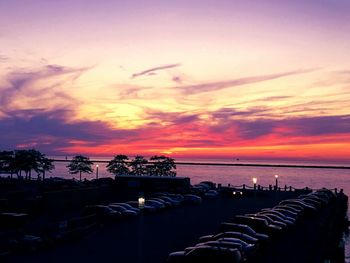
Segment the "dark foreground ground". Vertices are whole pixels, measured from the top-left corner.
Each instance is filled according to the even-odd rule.
[[[237,214],[252,213],[266,207],[271,207],[278,203],[280,199],[287,198],[281,194],[279,197],[273,195],[269,197],[246,197],[239,199],[220,198],[213,200],[205,200],[200,206],[183,206],[167,210],[151,215],[144,215],[136,219],[116,223],[99,228],[82,239],[72,242],[63,244],[45,251],[39,251],[24,255],[14,256],[8,259],[8,263],[47,263],[63,263],[76,262],[93,263],[125,262],[132,263],[136,262],[143,263],[165,263],[169,252],[182,250],[186,247],[195,244],[200,236],[215,233],[221,223],[228,220]],[[309,218],[297,230],[293,231],[276,242],[260,256],[255,261],[259,263],[276,262],[290,263],[295,262],[301,263],[320,262],[322,256],[314,256],[322,254],[322,239],[327,238],[322,230],[325,226],[325,222],[321,220],[315,223],[315,219]]]

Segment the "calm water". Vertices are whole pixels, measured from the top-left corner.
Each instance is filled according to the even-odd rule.
[[[345,192],[350,196],[350,170],[342,169],[296,168],[272,167],[252,167],[230,166],[209,166],[177,165],[177,176],[185,176],[191,178],[191,183],[194,184],[207,180],[222,184],[241,185],[243,184],[252,185],[252,178],[257,176],[258,182],[261,186],[275,185],[275,174],[279,175],[278,181],[280,186],[288,185],[298,188],[302,188],[307,186],[311,188],[343,188]],[[57,162],[55,170],[47,176],[56,176],[66,178],[74,178],[78,179],[78,175],[70,175],[66,167],[67,163]],[[350,166],[350,162],[341,164],[306,162],[301,163],[291,162],[285,162],[277,161],[273,162],[259,161],[256,160],[252,161],[244,161],[244,163],[286,164],[317,165],[337,165]],[[180,162],[197,162],[220,163],[235,163],[235,161],[230,161],[223,159],[176,159]],[[96,162],[99,166],[98,177],[114,177],[106,171],[106,164]],[[92,179],[96,177],[96,166],[92,174],[84,174],[82,178]],[[91,158],[92,160],[103,161],[109,160],[112,158],[99,158]]]
[[[194,184],[207,180],[225,185],[229,184],[234,185],[241,185],[243,184],[252,185],[252,178],[256,177],[259,185],[266,186],[275,184],[275,174],[279,174],[278,182],[281,187],[285,185],[297,188],[309,187],[314,189],[318,189],[324,187],[332,189],[336,188],[343,189],[346,194],[350,197],[350,170],[340,169],[283,168],[261,167],[215,166],[201,166],[177,165],[177,176],[185,176],[191,178],[191,183]],[[350,166],[350,162],[339,164],[332,163],[290,162],[273,161],[271,162],[253,160],[251,161],[239,161],[246,163],[286,164],[317,165],[339,165]],[[49,176],[57,176],[67,178],[78,178],[78,176],[69,175],[66,167],[67,163],[56,163],[56,168]],[[184,162],[208,162],[219,163],[238,162],[225,159],[177,159],[177,161]],[[106,171],[105,163],[99,163],[99,177],[114,177]],[[350,240],[348,239],[346,245],[346,262],[350,262]],[[96,169],[93,174],[83,176],[83,178],[92,179],[96,177]],[[97,158],[90,158],[93,160],[110,160],[111,158]]]

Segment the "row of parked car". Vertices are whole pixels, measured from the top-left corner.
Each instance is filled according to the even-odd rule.
[[[90,205],[85,207],[82,213],[84,215],[88,215],[95,214],[100,221],[104,222],[111,221],[122,218],[131,218],[137,216],[141,211],[141,210],[145,213],[151,213],[159,211],[167,208],[179,206],[182,204],[199,204],[202,202],[202,198],[196,195],[190,194],[186,194],[184,195],[161,192],[159,193],[155,193],[150,196],[144,200],[144,203],[141,209],[138,201],[116,202],[103,205]]]
[[[171,253],[168,257],[168,263],[181,263],[212,262],[219,263],[248,261],[252,258],[258,255],[259,251],[269,244],[271,240],[283,235],[291,229],[295,228],[305,216],[317,214],[326,206],[336,198],[335,194],[329,190],[323,189],[321,190],[300,196],[296,199],[290,199],[281,201],[278,205],[272,208],[262,209],[259,213],[241,215],[237,215],[229,221],[222,223],[217,233],[210,235],[200,237],[197,244],[187,248],[183,251],[175,252]]]
[[[58,243],[75,240],[89,233],[103,224],[117,222],[124,219],[136,218],[141,212],[141,210],[145,213],[153,213],[161,210],[186,204],[201,204],[202,198],[193,194],[175,194],[162,192],[164,193],[155,193],[145,198],[144,207],[140,210],[138,201],[119,202],[115,202],[104,205],[89,205],[83,208],[79,215],[73,218],[66,220],[47,224],[42,230],[35,235],[27,235],[24,226],[28,220],[28,214],[8,213],[0,213],[0,226],[9,226],[0,231],[0,259],[14,253],[20,253],[44,248],[53,246]]]
[[[208,181],[204,181],[197,184],[191,186],[191,193],[202,196],[203,197],[209,199],[214,199],[219,197],[219,193],[216,189],[216,184],[212,182]]]
[[[149,196],[145,199],[143,204],[142,209],[145,213],[150,213],[158,211],[164,209],[178,206],[182,204],[202,204],[202,197],[207,198],[217,198],[220,194],[215,190],[216,186],[213,182],[206,181],[195,185],[191,187],[191,194],[175,194],[166,192],[162,192],[154,193]],[[110,215],[113,217],[132,217],[137,215],[140,213],[139,202],[137,201],[129,201],[122,203],[112,203],[105,205],[101,205],[89,206],[85,208],[84,214],[89,214],[93,213],[101,217],[107,217]]]

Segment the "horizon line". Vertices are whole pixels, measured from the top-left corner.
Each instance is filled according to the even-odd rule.
[[[324,165],[309,165],[277,164],[260,164],[256,163],[251,164],[245,163],[224,163],[192,162],[176,162],[175,160],[175,164],[178,165],[211,166],[236,166],[257,167],[270,167],[291,168],[301,168],[322,169],[349,169],[350,171],[350,166]],[[96,163],[108,163],[111,161],[101,160],[90,160],[91,162]],[[58,159],[51,159],[55,162],[69,162],[72,160]],[[124,161],[128,163],[132,161]],[[149,163],[155,163],[151,161],[150,161]]]

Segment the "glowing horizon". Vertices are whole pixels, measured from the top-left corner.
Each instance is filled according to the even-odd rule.
[[[321,3],[301,1],[285,2],[272,0],[266,1],[181,1],[171,2],[159,1],[86,1],[78,0],[55,3],[41,0],[24,2],[15,0],[0,3],[0,24],[5,25],[0,33],[0,131],[2,135],[0,150],[19,148],[35,148],[49,154],[72,154],[79,153],[91,155],[138,154],[165,154],[173,156],[208,156],[350,161],[350,43],[349,2],[342,0],[325,1]]]

